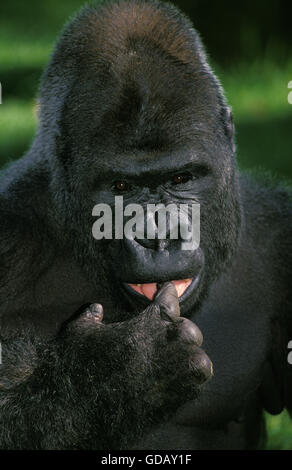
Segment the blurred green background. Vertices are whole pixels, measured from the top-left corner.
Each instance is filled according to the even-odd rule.
[[[212,66],[221,80],[229,102],[233,109],[237,134],[238,159],[240,167],[255,170],[262,169],[271,172],[276,178],[292,180],[292,105],[288,103],[289,83],[292,79],[292,18],[288,9],[288,2],[284,0],[270,0],[269,2],[249,0],[239,3],[227,0],[220,2],[213,0],[181,0],[173,2],[189,15],[200,33],[207,48]],[[53,43],[63,24],[84,2],[80,0],[49,0],[40,2],[35,0],[1,0],[0,9],[0,81],[2,85],[2,103],[0,107],[0,165],[20,157],[27,149],[32,139],[36,124],[35,111],[35,98],[41,72],[49,56]],[[269,449],[292,449],[292,425],[287,413],[275,417],[267,416]]]

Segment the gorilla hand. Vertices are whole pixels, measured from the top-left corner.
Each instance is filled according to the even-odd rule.
[[[162,285],[153,302],[139,315],[125,322],[110,324],[102,324],[102,307],[98,304],[93,304],[74,322],[69,325],[68,341],[79,349],[81,339],[83,343],[82,354],[82,361],[76,357],[76,363],[85,378],[84,370],[92,379],[93,386],[98,388],[98,393],[101,405],[98,411],[98,418],[100,433],[106,445],[115,442],[115,448],[126,446],[141,435],[150,426],[168,416],[187,400],[194,399],[197,395],[201,384],[212,375],[212,364],[208,357],[200,348],[202,341],[202,335],[198,327],[190,320],[180,317],[179,304],[176,290],[173,283],[169,282]],[[94,413],[94,407],[92,398],[88,404]],[[91,385],[86,385],[87,393]],[[97,393],[93,387],[92,394]],[[96,409],[95,428],[97,418]]]
[[[203,338],[199,329],[190,321],[179,316],[179,308],[176,290],[170,282],[162,286],[155,299],[141,314],[125,322],[109,324],[102,324],[103,311],[99,304],[93,304],[80,316],[65,327],[55,339],[45,342],[41,340],[32,342],[25,338],[18,338],[3,346],[6,364],[15,364],[14,370],[7,371],[6,383],[1,377],[0,402],[1,407],[0,430],[0,448],[31,449],[84,449],[127,448],[140,438],[148,428],[165,418],[186,400],[195,398],[200,384],[212,374],[212,364],[200,347]],[[26,374],[17,374],[17,363],[23,369],[23,361],[30,356],[34,357],[35,368]]]

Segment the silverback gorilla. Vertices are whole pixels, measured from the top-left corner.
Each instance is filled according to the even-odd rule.
[[[197,33],[187,19],[171,5],[150,0],[125,0],[86,7],[65,27],[42,79],[39,100],[39,124],[33,144],[25,156],[2,172],[0,194],[1,225],[0,232],[1,275],[0,279],[2,363],[0,367],[0,442],[3,449],[244,449],[260,447],[264,433],[263,410],[276,414],[284,408],[292,409],[292,369],[287,360],[287,345],[292,336],[291,266],[292,262],[292,204],[288,190],[269,181],[238,173],[234,155],[234,134],[232,116],[219,83],[206,61],[205,52]],[[200,204],[200,246],[183,252],[180,240],[171,239],[167,233],[164,239],[95,239],[92,235],[92,209],[99,202],[113,207],[116,195],[122,195],[126,203],[135,202],[141,205],[195,202]]]

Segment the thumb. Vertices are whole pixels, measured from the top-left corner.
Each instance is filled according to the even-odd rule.
[[[159,290],[156,295],[153,303],[158,306],[159,306],[161,315],[167,320],[172,322],[176,320],[180,315],[180,310],[178,296],[176,288],[172,282],[168,282],[158,285]]]

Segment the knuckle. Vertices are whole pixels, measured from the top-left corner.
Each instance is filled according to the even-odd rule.
[[[203,341],[203,336],[200,330],[197,325],[190,320],[184,318],[182,322],[180,322],[180,335],[183,340],[189,343],[193,343],[197,345],[199,347],[202,345]]]
[[[196,379],[199,384],[203,383],[209,379],[213,374],[213,365],[207,354],[202,350],[201,349],[197,349],[195,355],[191,358],[189,362],[189,366]]]

